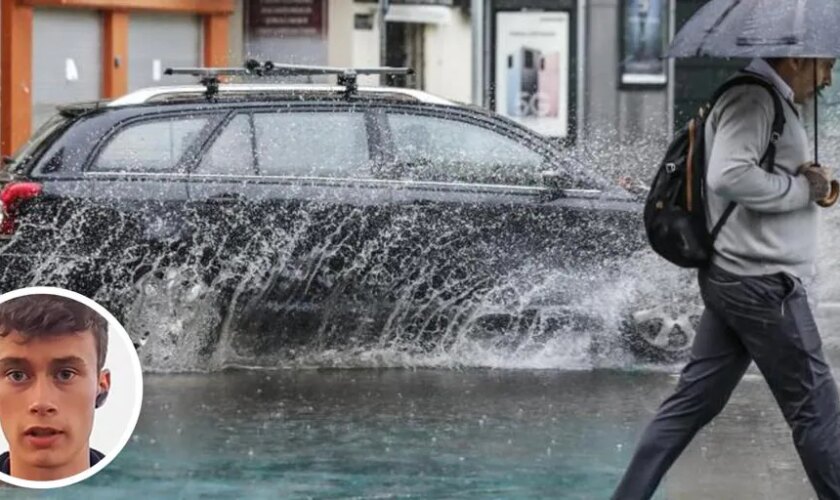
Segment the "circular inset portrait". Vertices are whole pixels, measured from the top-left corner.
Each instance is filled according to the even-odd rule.
[[[142,398],[142,372],[134,346],[126,331],[108,311],[92,300],[71,291],[49,287],[31,287],[0,295],[0,453],[0,480],[16,486],[40,489],[62,487],[84,480],[106,467],[125,446],[134,430],[140,413]]]

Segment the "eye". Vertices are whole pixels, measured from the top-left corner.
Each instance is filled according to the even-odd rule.
[[[57,372],[56,377],[59,381],[65,382],[69,381],[76,376],[76,372],[70,369],[62,369]]]
[[[11,370],[6,373],[6,378],[10,380],[11,382],[16,383],[22,383],[28,379],[28,375],[24,372],[20,370]]]

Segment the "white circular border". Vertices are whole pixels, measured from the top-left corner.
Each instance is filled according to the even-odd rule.
[[[122,340],[135,355],[131,357],[131,366],[134,372],[136,386],[133,412],[127,426],[116,447],[95,465],[80,473],[63,479],[44,481],[39,481],[16,478],[4,473],[0,473],[0,480],[16,486],[34,489],[50,489],[63,487],[78,483],[94,475],[106,467],[123,449],[133,434],[141,411],[143,391],[142,369],[133,343],[121,323],[106,309],[91,299],[75,292],[55,287],[28,287],[0,295],[0,303],[19,297],[36,294],[44,294],[57,295],[75,300],[88,306],[104,317]]]

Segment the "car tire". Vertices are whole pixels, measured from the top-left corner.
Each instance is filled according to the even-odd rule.
[[[173,267],[149,271],[134,281],[135,299],[126,312],[126,326],[131,326],[132,340],[138,349],[147,343],[153,335],[178,335],[183,330],[203,336],[198,343],[200,355],[205,356],[212,352],[219,335],[217,328],[221,322],[220,308],[215,295],[204,282],[198,272],[188,267]],[[184,341],[171,339],[170,343],[177,344]],[[191,331],[200,327],[200,331]]]

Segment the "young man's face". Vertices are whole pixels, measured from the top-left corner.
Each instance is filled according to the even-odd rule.
[[[4,337],[0,337],[0,425],[10,445],[11,476],[35,480],[49,480],[69,477],[89,468],[89,438],[92,430],[96,394],[100,390],[108,390],[111,376],[106,369],[97,374],[97,355],[95,339],[91,331],[27,338],[14,331]]]

